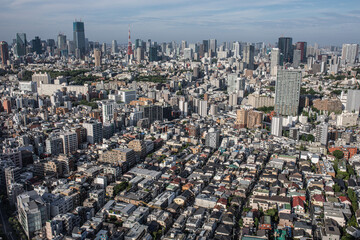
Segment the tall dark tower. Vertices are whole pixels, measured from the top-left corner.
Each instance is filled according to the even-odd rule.
[[[0,51],[1,61],[3,66],[7,65],[7,61],[9,60],[8,44],[6,43],[8,42],[2,41],[0,43]]]
[[[286,64],[286,62],[290,62],[291,63],[293,59],[293,53],[292,38],[288,37],[280,37],[278,43],[278,47],[280,50],[280,52],[283,56],[283,60]]]
[[[25,33],[17,33],[16,36],[16,40],[15,53],[18,57],[23,56],[26,54],[26,48],[27,44],[26,35]]]
[[[84,23],[80,21],[75,21],[73,24],[73,37],[75,48],[75,52],[77,52],[79,53],[81,58],[85,55],[85,38]]]
[[[36,35],[35,39],[32,40],[31,43],[33,49],[33,53],[34,52],[37,54],[41,54],[42,52],[42,50],[41,39],[37,36]]]

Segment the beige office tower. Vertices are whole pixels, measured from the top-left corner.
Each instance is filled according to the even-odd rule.
[[[95,67],[100,67],[101,65],[101,51],[99,49],[95,49],[94,52],[95,63]]]

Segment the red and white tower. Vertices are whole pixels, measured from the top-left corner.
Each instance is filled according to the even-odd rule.
[[[130,24],[129,26],[129,31],[128,46],[127,55],[129,55],[129,56],[133,54],[132,46],[130,34]]]

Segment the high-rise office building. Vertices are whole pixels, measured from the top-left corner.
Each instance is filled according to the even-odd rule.
[[[320,142],[322,145],[327,146],[328,136],[328,124],[324,122],[316,126],[315,139],[316,142]]]
[[[141,47],[141,40],[140,39],[136,39],[135,42],[135,49],[138,49],[136,48]]]
[[[95,67],[100,67],[101,65],[101,51],[99,49],[95,49],[94,51]]]
[[[243,50],[243,60],[246,64],[247,65],[247,69],[253,70],[254,68],[254,57],[255,49],[253,45],[246,45]]]
[[[41,39],[37,36],[32,40],[31,41],[32,51],[36,53],[37,54],[41,54],[42,52],[42,48]]]
[[[209,50],[209,40],[203,40],[203,45],[204,53],[208,52]]]
[[[279,66],[280,62],[280,50],[277,48],[273,48],[271,51],[271,68],[270,72],[271,76],[275,76],[275,78],[277,74],[277,70]]]
[[[184,51],[188,46],[187,41],[183,40],[182,41],[181,46],[181,50]]]
[[[66,35],[62,34],[59,34],[57,38],[57,46],[60,51],[62,50],[66,50],[67,48],[67,44]]]
[[[210,53],[211,51],[211,55],[214,56],[216,54],[217,50],[217,40],[215,39],[210,39],[209,44],[209,48],[208,52]]]
[[[292,38],[288,37],[280,37],[278,41],[278,47],[280,50],[280,52],[283,56],[283,62],[290,62],[291,64],[293,57],[293,53]],[[282,65],[282,63],[279,64]]]
[[[142,62],[140,61],[144,60],[144,49],[142,47],[138,47],[136,50],[136,56],[137,62]]]
[[[9,60],[9,55],[8,46],[7,42],[3,41],[1,41],[0,44],[0,52],[1,62],[3,66],[7,65],[7,61]]]
[[[239,42],[234,42],[233,45],[233,56],[236,58],[240,58],[240,52],[241,46]]]
[[[301,51],[301,61],[302,63],[306,63],[307,61],[306,57],[307,55],[307,42],[297,42],[296,45],[296,49]]]
[[[15,54],[17,57],[24,56],[26,53],[27,42],[26,38],[26,34],[24,33],[17,33],[16,36]]]
[[[297,116],[298,112],[300,93],[301,81],[302,78],[301,71],[293,70],[279,69],[277,75],[275,90],[275,112],[281,115],[288,115]]]
[[[75,46],[74,41],[67,40],[67,46],[68,54],[74,54],[75,48]]]
[[[86,51],[85,44],[85,35],[84,22],[75,21],[73,24],[73,39],[75,47],[75,52],[76,52],[80,53],[80,57],[83,57]],[[79,50],[76,50],[77,49]]]
[[[358,44],[343,44],[342,49],[342,55],[341,57],[343,61],[350,64],[354,64],[357,58],[358,58],[359,46]]]
[[[101,48],[101,52],[105,55],[107,52],[107,47],[106,43],[103,43]]]
[[[115,40],[112,41],[112,46],[111,50],[112,54],[118,53],[118,48],[117,41]]]
[[[293,55],[293,66],[294,68],[298,68],[301,62],[301,50],[295,49]]]
[[[273,118],[272,116],[271,125],[271,134],[275,136],[280,137],[282,136],[282,123],[283,125],[282,117],[280,116],[274,116]]]
[[[346,105],[345,110],[347,110],[349,112],[354,112],[352,111],[358,112],[360,107],[360,90],[348,90],[347,97]]]
[[[157,51],[157,47],[155,46],[151,46],[149,50],[149,61],[156,61],[158,60]]]
[[[53,39],[47,39],[47,46],[46,51],[50,52],[49,51],[52,53],[56,45],[55,40]]]
[[[183,51],[184,55],[183,53],[183,58],[186,60],[192,60],[193,58],[193,49],[189,48],[185,48]]]

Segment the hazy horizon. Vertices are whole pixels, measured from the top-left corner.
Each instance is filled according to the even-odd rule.
[[[205,0],[192,1],[186,0],[175,0],[171,1],[159,0],[148,1],[144,0],[124,1],[115,2],[108,0],[99,1],[89,0],[70,1],[16,0],[0,0],[2,7],[0,11],[0,40],[12,42],[18,32],[25,32],[29,41],[38,35],[42,40],[55,39],[60,32],[66,34],[68,39],[72,40],[72,24],[75,19],[85,21],[85,35],[90,41],[94,41],[110,43],[114,38],[120,44],[127,43],[128,31],[128,25],[131,24],[131,33],[132,43],[137,38],[144,40],[150,39],[159,43],[164,42],[187,40],[189,42],[196,42],[206,39],[216,38],[219,43],[232,41],[276,43],[280,36],[293,37],[293,42],[306,41],[310,44],[317,43],[322,46],[339,46],[343,43],[359,43],[360,33],[356,28],[360,22],[359,10],[360,2],[353,0],[347,0],[340,2],[333,0],[320,0],[316,1],[304,0],[259,0],[255,2],[228,0],[221,1]]]

